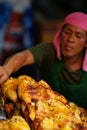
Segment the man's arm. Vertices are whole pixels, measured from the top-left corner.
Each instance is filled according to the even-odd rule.
[[[17,71],[22,67],[26,65],[30,65],[34,63],[34,59],[32,54],[28,49],[17,53],[13,55],[8,58],[7,59],[3,65],[4,66],[0,66],[0,84],[1,84],[6,80],[7,80],[9,76],[13,73]]]

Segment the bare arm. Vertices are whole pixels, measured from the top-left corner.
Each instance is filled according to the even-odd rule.
[[[8,58],[7,59],[3,65],[4,66],[0,66],[0,84],[1,84],[6,80],[7,80],[9,76],[13,73],[17,71],[22,67],[26,65],[29,65],[34,63],[34,59],[32,54],[29,50],[26,50],[22,51],[13,55]]]

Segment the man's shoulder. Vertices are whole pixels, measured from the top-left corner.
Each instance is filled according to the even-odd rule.
[[[56,51],[54,46],[52,42],[43,42],[39,44],[41,45],[39,46],[43,46],[43,47],[53,51]]]
[[[53,42],[42,42],[36,45],[47,46],[55,48],[54,47]]]

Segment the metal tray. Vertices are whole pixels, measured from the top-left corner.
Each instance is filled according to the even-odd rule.
[[[6,118],[6,114],[1,102],[0,103],[0,120],[5,120]]]

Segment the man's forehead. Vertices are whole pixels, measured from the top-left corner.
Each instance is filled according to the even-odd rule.
[[[64,25],[63,29],[66,30],[64,29],[73,30],[71,29],[78,31],[76,32],[81,32],[85,33],[87,32],[80,27],[75,25],[69,24],[65,24],[67,25]]]

